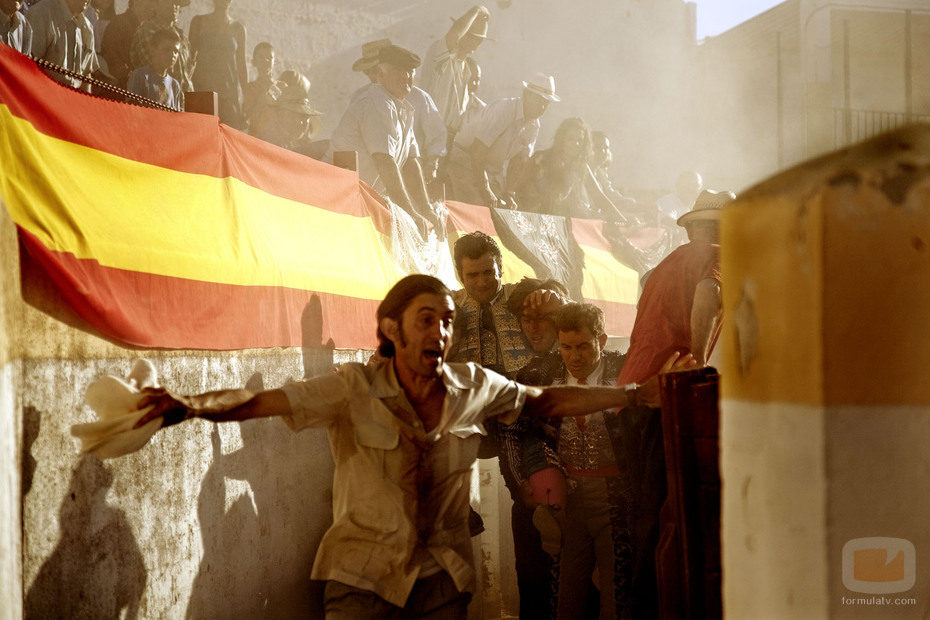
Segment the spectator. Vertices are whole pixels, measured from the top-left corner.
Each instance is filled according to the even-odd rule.
[[[99,57],[101,48],[103,33],[110,22],[115,17],[114,0],[92,0],[84,13],[91,25],[94,32],[95,46],[95,51],[98,55],[98,60],[103,68],[104,62]]]
[[[269,42],[260,42],[254,48],[251,62],[257,72],[256,79],[247,84],[243,93],[243,111],[246,122],[251,126],[257,119],[264,108],[275,103],[280,95],[283,84],[274,78],[275,50]]]
[[[414,85],[405,99],[413,106],[414,116],[414,134],[422,160],[426,180],[434,179],[439,159],[445,154],[446,144],[446,130],[432,97],[422,89]],[[356,90],[350,98],[350,103],[378,82],[378,56],[382,48],[392,45],[390,39],[380,39],[362,44],[362,56],[352,66],[351,70],[366,73],[371,83]]]
[[[34,57],[43,59],[80,75],[89,76],[97,69],[97,60],[94,48],[94,35],[90,24],[83,14],[88,4],[88,0],[41,0],[30,8],[28,20],[33,30],[32,53]],[[89,91],[89,85],[85,85],[81,79],[71,77],[49,70],[49,75],[54,79],[64,84]]]
[[[309,94],[310,80],[296,71],[285,71],[280,77],[280,81],[284,86],[280,95],[275,102],[264,107],[251,130],[252,134],[259,138],[290,150],[301,151],[305,141],[316,132],[315,120],[321,115],[310,104]]]
[[[372,86],[378,83],[379,69],[378,71],[380,50],[393,44],[390,39],[385,38],[368,42],[362,44],[362,56],[352,64],[352,71],[364,73],[369,78],[369,82],[355,91],[350,97],[350,105],[358,97]]]
[[[470,56],[465,60],[469,67],[469,79],[466,85],[469,95],[469,101],[462,120],[463,125],[467,123],[473,118],[477,116],[487,105],[483,100],[478,97],[477,92],[480,88],[482,73],[481,67],[473,57]],[[451,148],[451,143],[455,135],[449,135],[449,148]]]
[[[24,54],[30,54],[32,46],[32,28],[21,12],[22,0],[0,0],[0,42],[9,46]]]
[[[676,249],[652,270],[643,287],[631,336],[628,360],[620,379],[624,383],[641,380],[653,374],[671,352],[691,353],[698,364],[703,366],[713,348],[719,328],[720,307],[719,240],[719,217],[721,207],[736,197],[730,192],[716,192],[705,190],[698,196],[693,209],[678,219],[678,224],[686,230],[690,242]]]
[[[443,229],[443,224],[432,210],[426,192],[425,183],[418,159],[419,153],[414,133],[414,109],[406,99],[412,88],[415,71],[421,61],[413,52],[394,45],[388,45],[379,49],[378,64],[378,83],[357,94],[348,107],[332,136],[333,151],[357,151],[359,158],[359,174],[362,179],[384,193],[396,204],[410,214],[425,235],[428,220],[438,229]]]
[[[619,190],[615,188],[609,174],[609,168],[613,162],[613,155],[609,138],[602,131],[593,131],[591,135],[592,153],[590,164],[595,179],[600,189],[616,207],[628,222],[633,222],[642,225],[655,220],[653,207],[639,204],[632,198],[623,195]]]
[[[101,46],[101,55],[107,64],[107,70],[112,77],[116,85],[122,88],[126,87],[129,75],[132,70],[130,52],[133,36],[141,23],[151,18],[154,12],[154,0],[130,0],[127,10],[112,19],[104,31]]]
[[[432,94],[449,133],[454,135],[460,128],[470,100],[470,94],[467,86],[472,76],[472,67],[466,62],[470,56],[487,37],[489,10],[483,6],[475,6],[455,21],[444,37],[433,44],[427,52],[423,83],[424,88]]]
[[[589,128],[581,118],[569,118],[562,122],[556,132],[552,147],[534,154],[529,165],[522,169],[522,178],[515,180],[508,179],[508,184],[514,188],[515,200],[521,210],[568,217],[600,217],[613,220],[624,219],[608,197],[601,191],[588,164],[592,154]]]
[[[517,178],[533,153],[540,126],[540,117],[544,114],[550,103],[559,101],[552,76],[540,75],[535,82],[525,82],[522,97],[501,100],[489,105],[456,135],[449,159],[449,179],[452,186],[452,197],[459,201],[496,207],[507,206],[504,197],[508,195],[505,179],[508,175]]]
[[[180,40],[177,34],[172,30],[165,29],[155,33],[151,39],[148,46],[150,58],[148,64],[133,71],[128,82],[129,91],[168,107],[180,111],[181,92],[179,83],[169,75],[169,71],[177,61],[180,49]]]
[[[190,44],[187,37],[178,25],[179,12],[181,8],[189,5],[190,0],[154,0],[154,6],[152,17],[142,22],[132,38],[130,53],[131,63],[134,69],[147,63],[148,53],[148,44],[155,32],[162,29],[170,29],[177,33],[181,43],[178,59],[170,73],[173,78],[178,81],[181,87],[182,99],[182,109],[184,93],[194,91],[192,76],[196,60],[196,56],[192,54]]]
[[[407,97],[414,110],[414,134],[421,153],[425,179],[429,182],[436,179],[440,159],[446,154],[447,131],[436,105],[429,93],[414,85]]]
[[[240,87],[243,91],[248,82],[246,59],[246,28],[238,21],[233,20],[230,14],[231,0],[213,0],[214,11],[206,15],[197,15],[192,19],[189,31],[191,48],[197,60],[193,76],[194,88],[199,91],[212,91],[218,93],[219,117],[224,123],[237,128],[244,127],[240,98]]]

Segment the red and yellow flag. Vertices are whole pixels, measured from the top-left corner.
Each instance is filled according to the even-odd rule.
[[[323,341],[331,338],[338,348],[374,348],[376,304],[411,265],[392,252],[392,216],[384,201],[353,173],[298,155],[224,126],[213,116],[188,113],[170,113],[90,96],[53,82],[29,59],[0,44],[0,195],[19,231],[24,278],[38,278],[51,285],[63,306],[98,333],[119,343],[149,348],[234,349],[301,345],[301,318],[309,304],[321,310]],[[611,333],[629,334],[636,295],[634,272],[612,259],[595,222],[574,225],[585,256],[584,296],[607,308]],[[497,237],[487,208],[449,202],[453,230],[482,230]],[[513,281],[534,271],[505,248],[505,280]]]

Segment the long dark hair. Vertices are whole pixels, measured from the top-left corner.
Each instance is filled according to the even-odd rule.
[[[421,274],[412,274],[401,279],[391,288],[379,305],[376,313],[378,324],[377,330],[378,346],[378,352],[383,358],[392,357],[395,352],[394,344],[380,329],[381,319],[388,318],[400,322],[403,313],[415,297],[424,293],[429,293],[444,296],[452,295],[450,291],[443,282],[432,276]]]

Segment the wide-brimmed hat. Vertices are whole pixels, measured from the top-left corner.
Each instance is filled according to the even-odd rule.
[[[736,198],[732,191],[723,191],[703,190],[694,203],[692,210],[678,218],[677,223],[680,226],[685,226],[686,224],[698,221],[704,221],[719,220],[721,208]]]
[[[388,45],[380,48],[378,55],[378,62],[392,65],[399,68],[408,70],[417,68],[421,65],[421,60],[419,56],[410,50],[394,45]]]
[[[312,107],[309,96],[310,80],[298,72],[294,72],[296,76],[282,91],[274,104],[281,109],[295,112],[309,116],[321,116],[321,113]]]
[[[387,38],[367,42],[362,45],[362,56],[352,64],[352,71],[365,72],[374,68],[379,62],[379,53],[382,48],[392,45],[391,39]]]
[[[553,76],[540,73],[535,76],[533,80],[522,82],[524,88],[537,95],[551,102],[559,102],[560,98],[555,93],[554,77]]]

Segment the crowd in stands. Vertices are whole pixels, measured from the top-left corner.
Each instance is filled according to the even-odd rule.
[[[589,128],[581,117],[563,120],[549,148],[536,148],[542,118],[550,105],[559,103],[554,76],[539,73],[523,82],[522,96],[487,102],[478,97],[482,71],[473,55],[487,37],[491,14],[485,6],[475,6],[453,22],[448,31],[431,45],[423,58],[385,38],[365,43],[352,69],[365,74],[371,82],[351,95],[344,113],[329,140],[315,140],[320,116],[311,103],[309,78],[292,70],[275,75],[275,49],[264,40],[254,47],[251,58],[256,78],[248,80],[246,28],[230,15],[231,0],[214,0],[213,12],[193,17],[187,34],[177,25],[180,12],[191,0],[130,0],[126,12],[116,15],[111,0],[0,0],[0,40],[8,46],[67,69],[71,74],[49,71],[53,78],[75,87],[90,90],[79,77],[86,74],[171,109],[184,110],[186,92],[211,90],[217,94],[219,116],[224,123],[288,149],[331,162],[335,151],[357,151],[360,177],[409,213],[422,230],[441,225],[435,204],[443,197],[469,203],[545,214],[606,219],[620,224],[661,226],[675,232],[674,219],[692,203],[702,188],[699,175],[687,172],[676,185],[676,191],[658,200],[636,201],[615,188],[608,171],[612,161],[609,137]]]
[[[468,203],[559,216],[592,217],[630,225],[664,225],[685,230],[689,241],[656,267],[644,289],[627,356],[608,352],[603,311],[591,304],[571,301],[566,287],[553,280],[502,284],[502,253],[493,239],[481,233],[466,234],[455,243],[454,262],[463,289],[452,294],[456,316],[448,362],[473,362],[528,385],[610,385],[647,381],[672,353],[688,353],[704,366],[716,339],[720,317],[717,214],[732,195],[704,191],[697,173],[682,174],[674,191],[651,205],[633,200],[615,188],[608,173],[612,158],[609,138],[575,117],[561,121],[549,148],[536,148],[543,115],[559,100],[554,76],[539,73],[523,82],[521,96],[484,103],[478,96],[482,70],[472,56],[488,35],[489,9],[477,5],[458,18],[423,58],[385,38],[365,43],[351,70],[365,74],[370,82],[353,93],[329,141],[314,141],[319,114],[311,104],[309,78],[292,70],[275,75],[275,50],[269,42],[257,43],[251,57],[256,79],[248,81],[245,26],[230,17],[230,0],[214,0],[214,12],[194,17],[186,34],[177,26],[179,12],[190,0],[130,0],[127,12],[114,16],[111,0],[40,0],[27,8],[18,0],[0,0],[0,36],[5,44],[84,76],[96,72],[109,82],[169,108],[184,110],[184,92],[216,91],[221,121],[279,146],[323,159],[345,151],[357,152],[359,176],[407,212],[422,231],[443,229],[440,196]],[[652,554],[656,544],[663,466],[644,439],[658,412],[631,402],[621,417],[613,409],[559,421],[521,419],[511,426],[491,425],[484,456],[497,456],[514,501],[512,519],[522,617],[588,618],[599,609],[601,618],[654,617],[658,607]],[[85,87],[77,77],[53,72],[53,77],[76,87]]]

